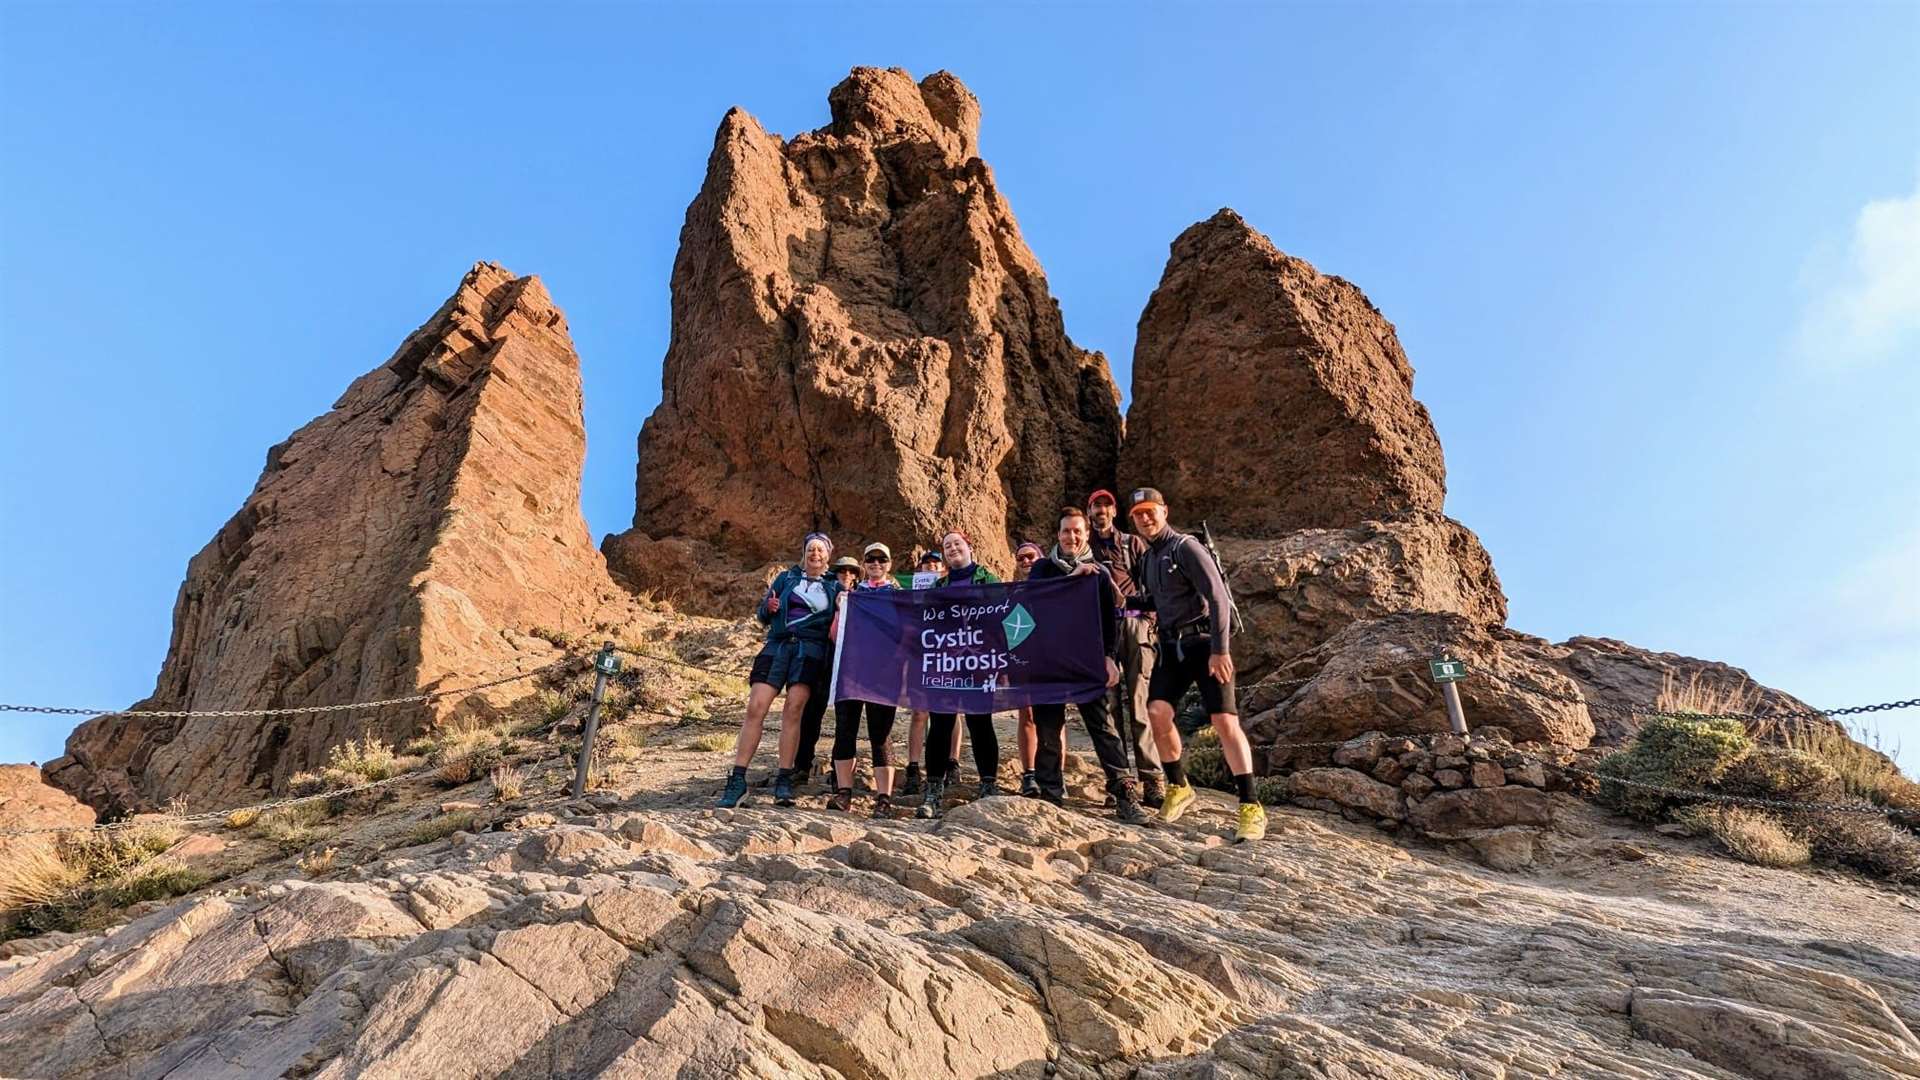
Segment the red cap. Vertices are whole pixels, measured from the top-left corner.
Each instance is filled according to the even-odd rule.
[[[1087,497],[1087,506],[1090,508],[1098,502],[1103,500],[1110,504],[1117,505],[1117,499],[1111,491],[1104,489],[1097,489]]]

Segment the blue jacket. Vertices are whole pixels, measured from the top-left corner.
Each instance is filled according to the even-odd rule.
[[[797,641],[827,641],[841,587],[832,575],[811,579],[806,577],[800,566],[794,565],[776,576],[756,607],[755,617],[768,627],[767,640],[770,644]],[[776,611],[767,611],[768,598],[777,598]]]

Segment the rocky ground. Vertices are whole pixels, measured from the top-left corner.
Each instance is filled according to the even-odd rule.
[[[401,788],[342,828],[336,867],[309,878],[273,863],[98,936],[48,939],[0,964],[0,1074],[34,1077],[410,1076],[619,1076],[1838,1077],[1920,1076],[1920,898],[1836,873],[1753,869],[1716,857],[1698,842],[1652,835],[1563,795],[1534,869],[1513,875],[1483,868],[1465,851],[1400,839],[1319,812],[1275,807],[1267,842],[1225,844],[1230,803],[1215,792],[1177,826],[1122,827],[1087,803],[1067,810],[1007,796],[956,807],[939,823],[829,813],[818,794],[793,811],[773,808],[762,793],[737,812],[710,808],[727,755],[691,748],[695,732],[725,730],[721,719],[655,726],[647,751],[584,801],[561,795],[564,759],[549,759],[518,802],[484,809],[473,831],[409,847],[408,833],[448,800],[484,799],[485,784],[449,793]]]

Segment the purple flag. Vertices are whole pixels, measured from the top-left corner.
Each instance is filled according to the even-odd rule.
[[[849,592],[835,659],[833,696],[936,712],[975,713],[1003,711],[1034,704],[1082,703],[1107,692],[1098,582],[1091,574],[1046,580],[922,590],[877,590]]]

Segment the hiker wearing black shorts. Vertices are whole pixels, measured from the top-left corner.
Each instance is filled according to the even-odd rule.
[[[775,576],[756,608],[755,617],[769,627],[765,644],[749,674],[750,694],[737,742],[734,765],[718,805],[736,807],[747,792],[747,767],[762,741],[764,719],[775,696],[785,690],[774,797],[777,805],[793,806],[793,764],[800,745],[803,716],[813,704],[824,706],[829,655],[828,640],[840,584],[827,574],[833,544],[825,534],[815,532],[804,537],[801,562]]]
[[[893,771],[889,755],[889,741],[897,710],[894,705],[847,699],[835,702],[836,723],[833,748],[835,793],[828,803],[830,810],[851,811],[854,764],[861,719],[864,713],[872,757],[875,795],[874,815],[883,817],[892,815]],[[891,552],[884,543],[871,543],[863,553],[864,576],[852,586],[851,592],[896,590],[901,587],[891,573]],[[840,603],[843,610],[849,594],[843,592]]]
[[[1116,656],[1120,645],[1118,604],[1111,579],[1093,557],[1089,543],[1089,524],[1086,514],[1075,506],[1063,509],[1059,522],[1056,547],[1032,567],[1030,578],[1037,581],[1087,574],[1099,579],[1099,602],[1103,651],[1109,689],[1119,683],[1122,672]],[[1128,756],[1113,722],[1105,695],[1076,706],[1094,746],[1095,754],[1107,778],[1106,789],[1113,798],[1117,816],[1122,822],[1137,823],[1147,819],[1128,771]],[[1066,704],[1032,705],[1036,742],[1033,778],[1037,795],[1059,806],[1064,802],[1063,753],[1065,741]]]
[[[1234,670],[1230,650],[1232,600],[1213,557],[1197,539],[1172,529],[1167,522],[1168,509],[1160,492],[1151,488],[1134,489],[1129,500],[1129,516],[1149,547],[1141,566],[1141,594],[1130,599],[1131,606],[1157,612],[1160,648],[1149,686],[1149,720],[1159,749],[1168,787],[1159,819],[1170,823],[1178,819],[1195,799],[1181,762],[1182,744],[1174,719],[1177,706],[1188,688],[1196,686],[1219,740],[1240,801],[1235,841],[1262,839],[1266,831],[1265,809],[1254,799],[1251,749],[1240,725],[1234,691]]]
[[[952,763],[957,714],[931,712],[926,743],[928,765],[924,799],[914,815],[920,818],[938,818],[943,812],[942,804]],[[979,776],[979,798],[998,794],[999,745],[991,713],[968,713],[965,718]],[[933,587],[940,588],[999,582],[998,577],[984,567],[975,563],[970,540],[961,530],[951,530],[944,535],[941,542],[947,572]]]

